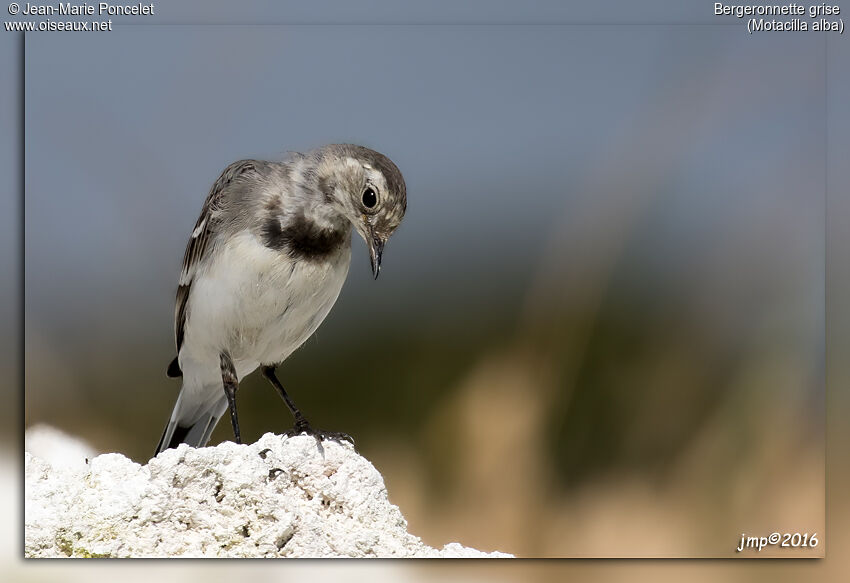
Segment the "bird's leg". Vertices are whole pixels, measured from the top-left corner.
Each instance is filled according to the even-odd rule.
[[[238,388],[238,380],[234,365],[229,355],[224,352],[220,354],[220,363],[221,373],[224,391],[227,398],[236,443],[242,444],[238,421],[236,405],[236,392]]]
[[[306,420],[303,415],[289,396],[275,375],[275,367],[271,366],[262,366],[262,372],[264,376],[274,387],[282,398],[293,415],[295,419],[295,427],[301,426],[306,427],[310,425]]]
[[[275,375],[275,366],[263,366],[262,369],[263,376],[272,384],[286,404],[293,415],[295,420],[293,428],[286,432],[286,435],[291,436],[299,435],[303,433],[314,436],[320,445],[322,440],[340,441],[345,440],[353,444],[354,440],[348,434],[340,432],[331,432],[314,429],[306,419],[289,396]]]

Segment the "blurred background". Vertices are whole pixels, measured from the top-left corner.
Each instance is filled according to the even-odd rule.
[[[363,242],[356,241],[349,280],[324,326],[279,371],[283,383],[316,426],[346,431],[385,477],[390,497],[427,544],[450,542],[529,557],[731,557],[742,533],[824,532],[825,247],[826,67],[823,36],[801,34],[748,36],[740,26],[515,26],[125,26],[105,37],[43,34],[26,37],[25,427],[44,422],[144,464],[153,452],[180,385],[163,374],[173,354],[173,300],[184,247],[207,191],[223,167],[239,158],[275,159],[328,142],[355,142],[381,150],[398,163],[408,183],[409,213],[386,249],[383,276],[373,283]],[[260,378],[248,377],[238,397],[244,439],[290,428],[291,417],[273,390]],[[232,438],[229,426],[221,422],[212,443]],[[787,549],[765,549],[760,555],[793,556]]]

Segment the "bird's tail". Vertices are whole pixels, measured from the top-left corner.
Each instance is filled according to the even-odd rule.
[[[227,409],[228,403],[225,395],[220,387],[216,389],[210,388],[204,391],[189,390],[184,382],[170,419],[164,431],[156,450],[154,456],[167,449],[176,447],[181,443],[186,443],[194,447],[202,447],[206,445],[214,428],[221,417]]]

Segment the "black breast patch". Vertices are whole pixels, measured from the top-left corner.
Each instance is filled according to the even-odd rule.
[[[262,241],[269,248],[285,252],[293,259],[311,261],[321,261],[333,254],[344,244],[347,234],[346,230],[338,229],[322,229],[302,215],[294,217],[287,225],[282,227],[279,218],[275,216],[267,217],[262,229]]]

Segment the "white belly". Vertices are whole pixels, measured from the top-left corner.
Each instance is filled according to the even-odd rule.
[[[240,379],[261,365],[280,363],[312,335],[325,318],[338,297],[348,272],[351,252],[349,239],[337,254],[322,262],[292,261],[287,255],[263,246],[253,234],[246,231],[232,238],[219,249],[215,260],[196,276],[190,289],[184,345],[179,356],[184,375],[200,365],[199,375],[210,381],[220,380],[219,356],[224,350],[230,354]]]

